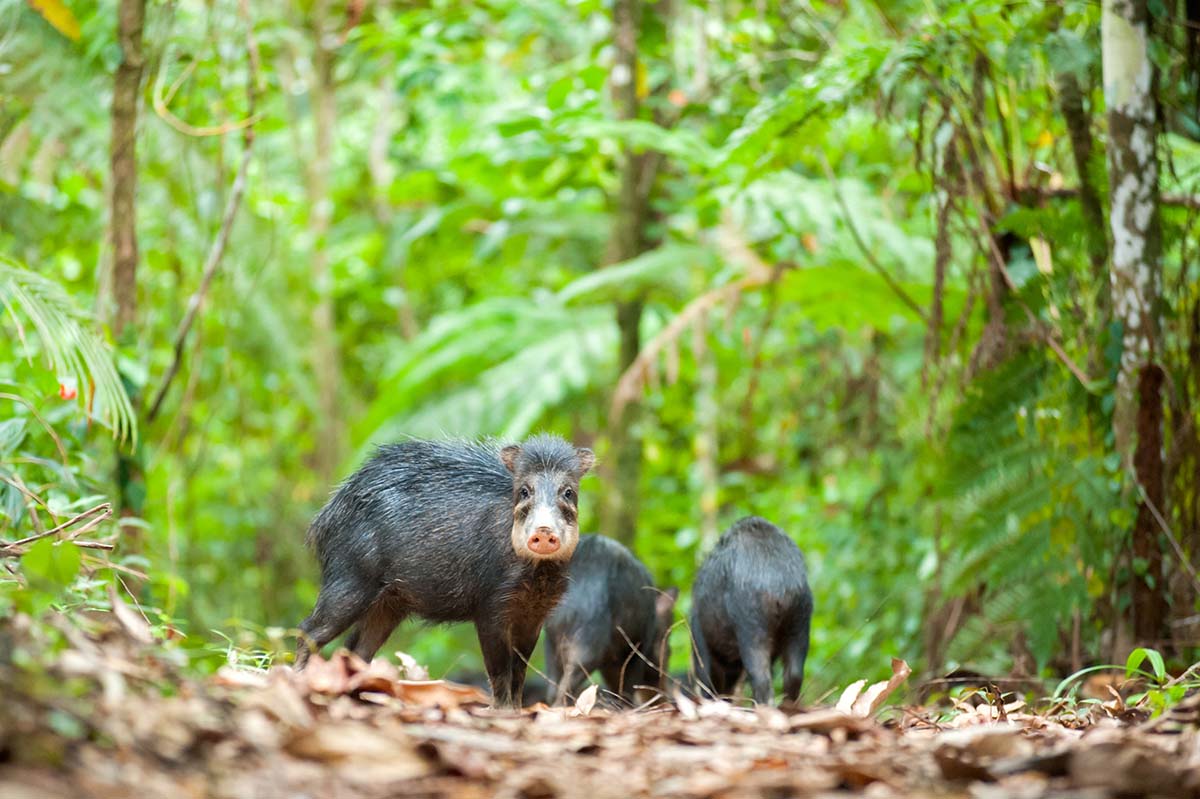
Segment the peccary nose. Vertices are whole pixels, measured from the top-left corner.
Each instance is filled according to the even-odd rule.
[[[553,530],[548,527],[538,527],[527,541],[527,546],[529,550],[538,555],[550,555],[556,552],[560,546],[560,541],[558,536],[554,534]]]

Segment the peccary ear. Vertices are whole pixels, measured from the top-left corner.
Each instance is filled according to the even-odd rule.
[[[669,623],[672,617],[674,606],[679,594],[679,589],[676,587],[672,587],[657,593],[655,609],[656,617]]]
[[[581,447],[576,449],[576,454],[580,467],[580,474],[581,476],[591,469],[595,462],[595,456],[591,449]]]
[[[516,460],[521,450],[520,445],[508,445],[500,450],[499,457],[508,470],[515,473]]]

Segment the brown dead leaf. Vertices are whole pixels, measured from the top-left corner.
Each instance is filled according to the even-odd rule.
[[[596,703],[598,692],[598,684],[592,684],[579,695],[575,703],[575,710],[582,715],[589,715]]]
[[[414,681],[403,680],[395,682],[393,695],[407,703],[423,707],[455,708],[467,705],[490,705],[490,697],[480,689],[473,686],[463,685],[443,680],[431,681]]]
[[[386,659],[375,659],[364,668],[351,675],[346,686],[346,693],[355,693],[366,691],[393,694],[395,683],[399,681],[400,676],[397,668]]]
[[[836,704],[836,709],[848,715],[863,718],[871,717],[892,692],[904,682],[911,673],[910,667],[902,659],[892,658],[892,676],[888,681],[876,683],[863,690],[867,680],[859,680],[851,684],[844,690]]]
[[[399,666],[401,674],[404,679],[415,681],[426,681],[430,679],[428,669],[419,663],[413,656],[401,651],[396,651],[395,656],[399,662]]]
[[[294,729],[308,728],[313,722],[313,717],[308,704],[301,695],[293,679],[293,673],[285,667],[274,667],[268,673],[268,683],[262,690],[252,693],[244,702],[244,706],[260,709],[277,720],[285,726]]]
[[[229,665],[225,665],[219,668],[213,679],[214,683],[223,687],[236,688],[264,688],[268,683],[268,678],[266,673],[258,670],[242,668]]]
[[[351,660],[354,656],[340,650],[327,661],[315,654],[310,658],[304,671],[299,673],[300,678],[310,691],[315,693],[333,695],[344,694],[347,690],[351,676],[358,669],[352,667]],[[361,659],[353,658],[361,663]]]
[[[141,644],[148,644],[154,641],[149,625],[141,614],[131,608],[120,596],[111,583],[108,587],[108,592],[113,614],[119,625],[130,638]]]
[[[1032,751],[1032,745],[1021,736],[1021,730],[1017,725],[1008,723],[984,727],[976,727],[942,733],[933,754],[943,776],[951,780],[970,780],[993,779],[998,775],[991,769],[1000,761],[1027,757]]]
[[[863,689],[867,684],[867,679],[861,679],[852,683],[845,688],[835,705],[836,709],[848,715],[852,715],[855,701],[857,700]]]
[[[1093,744],[1085,737],[1076,748],[1071,758],[1070,773],[1074,781],[1082,787],[1105,788],[1113,794],[1129,794],[1141,796],[1192,796],[1183,777],[1185,763],[1163,751],[1129,739],[1106,741]]]
[[[698,718],[697,706],[695,702],[689,698],[684,693],[676,691],[675,702],[680,714],[684,719],[691,720]]]
[[[297,757],[338,767],[342,776],[358,783],[369,783],[413,779],[434,773],[438,768],[437,763],[420,753],[416,743],[402,732],[398,726],[385,731],[366,724],[347,722],[318,724],[292,737],[285,745],[285,750]]]
[[[285,750],[298,757],[329,763],[355,758],[384,757],[393,750],[394,744],[370,726],[352,723],[332,723],[326,722],[306,730],[300,731],[285,743]]]
[[[837,731],[843,731],[857,734],[877,729],[876,723],[868,719],[851,716],[835,708],[825,708],[794,715],[789,718],[789,727],[792,731],[805,730],[827,734]]]
[[[894,657],[891,664],[893,673],[891,678],[886,682],[877,683],[871,686],[858,697],[854,702],[851,714],[864,718],[872,716],[892,692],[902,684],[911,673],[911,669],[905,661]]]

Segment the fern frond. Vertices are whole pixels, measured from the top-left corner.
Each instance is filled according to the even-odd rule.
[[[81,398],[91,388],[93,402],[89,402],[96,416],[111,429],[114,437],[121,441],[136,442],[137,428],[133,408],[114,364],[113,354],[106,341],[92,329],[93,318],[75,303],[58,283],[34,272],[7,256],[0,255],[0,303],[8,312],[17,330],[17,334],[28,349],[30,344],[21,321],[22,316],[30,322],[37,337],[37,343],[54,371],[74,377],[81,388]]]
[[[530,430],[543,415],[569,398],[612,380],[617,339],[615,320],[607,306],[568,308],[558,302],[523,298],[501,298],[442,315],[439,320],[400,352],[395,368],[382,385],[379,396],[371,406],[357,437],[364,442],[390,440],[403,436],[490,435],[518,438]]]

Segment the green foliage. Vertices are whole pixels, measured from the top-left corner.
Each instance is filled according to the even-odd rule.
[[[34,543],[21,559],[22,572],[28,580],[27,589],[17,594],[18,603],[24,610],[37,614],[44,610],[66,590],[77,579],[82,559],[78,549],[70,544],[62,544],[47,538]]]
[[[89,409],[94,409],[98,419],[108,424],[118,439],[136,442],[136,422],[131,404],[114,365],[112,354],[104,339],[89,329],[91,318],[76,305],[57,282],[29,270],[6,256],[0,255],[0,303],[10,314],[9,320],[29,359],[36,353],[45,358],[50,368],[79,387],[78,392]],[[28,320],[37,336],[37,342],[30,341],[22,318]]]
[[[1166,680],[1166,672],[1163,657],[1157,650],[1139,647],[1131,652],[1125,664],[1125,673],[1127,678],[1131,678],[1136,675],[1147,676],[1160,684]],[[1152,673],[1148,675],[1139,668],[1142,663],[1147,661],[1151,664]]]

